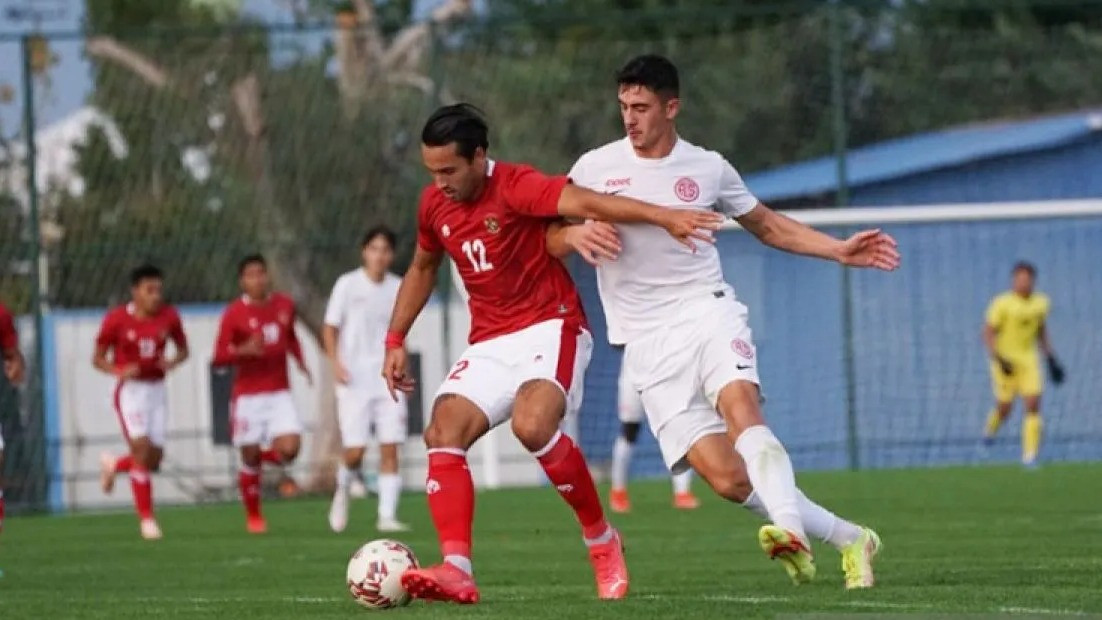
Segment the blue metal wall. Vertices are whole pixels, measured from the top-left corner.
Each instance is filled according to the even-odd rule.
[[[1102,193],[1102,137],[1092,136],[1057,148],[992,158],[880,183],[852,188],[850,204],[857,206],[880,206],[975,202],[1025,201],[1101,197]]]
[[[903,269],[892,274],[856,270],[851,282],[854,317],[853,343],[860,461],[866,467],[932,466],[978,461],[977,442],[991,400],[986,359],[980,340],[983,312],[990,297],[1008,286],[1010,264],[1026,258],[1039,265],[1039,285],[1054,301],[1049,327],[1057,350],[1070,370],[1067,384],[1045,392],[1045,459],[1102,459],[1102,272],[1102,218],[907,225],[893,228],[905,258]],[[722,233],[719,244],[727,277],[750,310],[767,402],[765,414],[801,469],[841,468],[847,466],[845,385],[841,270],[833,264],[790,256],[764,247],[743,232]],[[580,263],[573,269],[599,342],[587,378],[581,428],[584,449],[594,461],[608,460],[618,427],[615,404],[619,357],[608,347],[592,268]],[[654,475],[663,471],[654,441],[648,434],[641,442],[634,473]],[[1010,461],[1018,456],[1018,420],[1016,416],[989,458]]]

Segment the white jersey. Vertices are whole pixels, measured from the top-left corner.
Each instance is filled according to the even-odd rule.
[[[729,285],[724,281],[718,252],[712,244],[698,243],[695,253],[672,238],[661,228],[644,224],[616,224],[623,249],[616,261],[602,261],[597,270],[598,289],[605,314],[610,343],[621,345],[664,326],[674,320],[685,302],[720,291],[733,295]],[[622,195],[665,207],[712,210],[734,217],[746,214],[758,204],[735,169],[718,153],[706,150],[679,139],[668,156],[661,159],[645,159],[637,156],[628,139],[624,138],[588,152],[575,163],[568,176],[575,184],[599,192]]]
[[[338,348],[340,359],[350,374],[350,386],[360,388],[371,389],[381,382],[381,370],[385,352],[385,337],[401,280],[398,276],[387,272],[381,282],[373,282],[361,267],[341,276],[334,285],[325,313],[325,324],[339,329]]]

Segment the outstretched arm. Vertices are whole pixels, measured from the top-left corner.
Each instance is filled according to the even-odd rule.
[[[861,231],[844,240],[827,235],[758,203],[752,210],[737,218],[740,225],[753,234],[764,244],[788,252],[830,260],[849,266],[874,268],[889,271],[896,269],[900,263],[900,257],[895,240],[889,235],[877,229]]]
[[[563,188],[558,201],[558,215],[565,217],[586,220],[599,220],[609,222],[634,223],[647,223],[663,228],[672,236],[690,248],[694,247],[693,239],[713,243],[712,231],[718,230],[724,218],[720,213],[698,209],[671,209],[657,206],[626,197],[600,193],[568,184]]]

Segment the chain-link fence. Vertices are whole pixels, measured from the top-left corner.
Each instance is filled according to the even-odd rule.
[[[547,170],[566,170],[580,152],[620,136],[612,75],[633,54],[650,51],[668,54],[682,69],[683,107],[678,128],[689,139],[723,153],[745,173],[890,138],[965,123],[1078,109],[1102,104],[1102,2],[899,2],[722,2],[711,8],[586,11],[588,2],[563,3],[577,10],[552,10],[510,1],[481,15],[445,10],[418,24],[367,22],[351,13],[338,13],[333,25],[285,28],[226,27],[179,12],[119,18],[89,4],[89,32],[31,35],[0,41],[5,61],[21,63],[20,81],[0,85],[0,279],[3,303],[29,319],[31,378],[17,399],[3,399],[9,499],[35,506],[44,502],[48,439],[40,356],[46,335],[30,328],[48,309],[102,307],[124,300],[126,270],[146,259],[165,267],[167,294],[176,303],[223,302],[236,294],[234,263],[247,251],[265,252],[280,285],[298,300],[307,324],[317,329],[331,282],[356,259],[356,238],[371,223],[387,223],[400,232],[399,268],[411,255],[416,197],[425,180],[419,165],[418,132],[425,114],[438,104],[463,100],[482,106],[491,120],[492,152],[505,159],[529,161]],[[61,110],[59,93],[75,90],[81,103]],[[81,58],[58,63],[58,49]],[[846,201],[843,176],[837,201]]]

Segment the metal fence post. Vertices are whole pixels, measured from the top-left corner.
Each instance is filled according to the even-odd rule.
[[[849,200],[847,164],[847,126],[845,104],[844,59],[844,35],[842,27],[842,0],[832,0],[829,10],[830,30],[830,64],[833,137],[836,166],[836,188],[835,201],[838,208],[847,207]],[[855,352],[853,322],[852,278],[849,268],[843,267],[841,282],[842,304],[842,331],[845,380],[847,453],[849,469],[856,470],[860,468],[858,427],[856,407],[856,373],[854,356]]]

